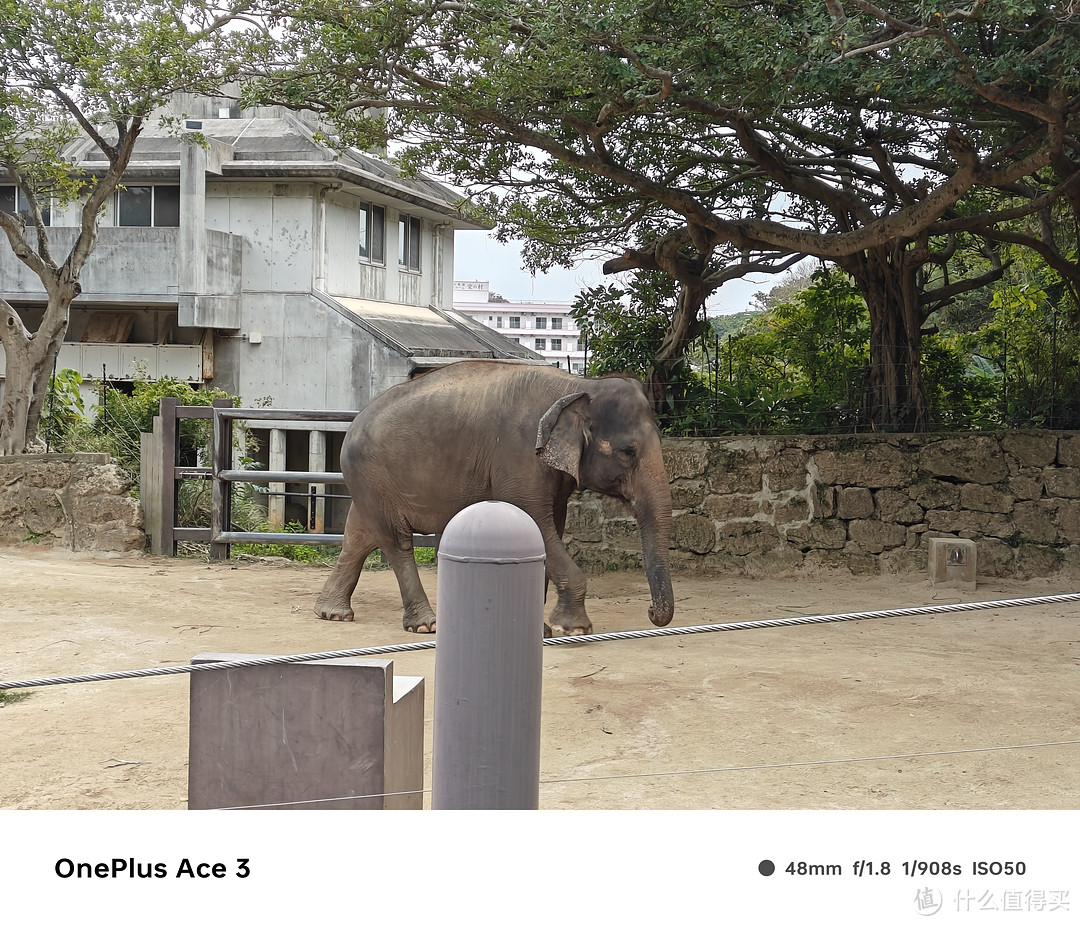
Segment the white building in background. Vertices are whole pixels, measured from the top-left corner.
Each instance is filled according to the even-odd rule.
[[[577,324],[571,313],[571,304],[561,302],[491,301],[490,284],[486,281],[455,281],[453,285],[453,303],[455,311],[470,317],[549,360],[553,365],[582,376],[585,372],[585,347]]]

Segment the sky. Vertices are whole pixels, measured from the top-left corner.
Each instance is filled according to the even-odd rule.
[[[602,271],[602,259],[586,261],[571,270],[556,269],[544,274],[531,275],[523,266],[520,244],[500,244],[485,231],[458,231],[455,235],[455,281],[488,281],[492,291],[511,301],[532,301],[571,302],[582,288],[603,283],[617,282],[618,276],[605,277]],[[759,291],[767,292],[780,281],[776,276],[758,275],[744,279],[727,282],[709,301],[708,311],[710,315],[731,314],[749,309],[752,296]]]

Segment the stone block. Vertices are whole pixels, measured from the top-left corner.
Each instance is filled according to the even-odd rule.
[[[906,525],[894,524],[870,519],[852,520],[848,526],[848,537],[850,541],[859,544],[862,549],[872,553],[879,553],[886,549],[906,546],[907,530]]]
[[[794,496],[782,501],[766,503],[766,510],[770,512],[773,520],[778,526],[791,523],[804,523],[810,521],[810,511],[809,504],[805,498],[800,496]]]
[[[774,493],[805,490],[809,478],[808,469],[809,455],[803,450],[796,448],[785,448],[765,462],[763,470],[767,489]]]
[[[615,549],[633,552],[641,550],[641,542],[637,522],[631,518],[606,519],[603,526],[604,541]]]
[[[847,542],[847,530],[845,525],[835,520],[829,519],[819,519],[788,529],[785,533],[785,537],[788,542],[797,545],[804,553],[813,550],[842,550]]]
[[[1073,433],[1061,435],[1058,442],[1058,451],[1057,462],[1064,466],[1080,466],[1080,434]]]
[[[939,440],[922,448],[919,460],[920,468],[933,476],[988,485],[999,482],[1010,475],[999,442],[991,437],[968,436],[964,438]]]
[[[1044,471],[1044,485],[1047,496],[1062,498],[1080,498],[1080,470],[1071,468],[1051,468]]]
[[[393,660],[342,658],[306,663],[202,671],[191,675],[188,809],[202,809],[277,804],[283,809],[422,809],[424,679],[393,676]],[[237,654],[201,654],[192,663],[234,661],[254,657]]]
[[[925,509],[948,509],[959,505],[961,487],[956,484],[934,479],[923,479],[913,485],[910,490],[912,498]]]
[[[59,462],[44,462],[34,466],[27,466],[25,477],[25,486],[30,487],[48,489],[60,489],[66,486],[70,477],[70,464]]]
[[[16,462],[0,458],[0,486],[10,486],[22,481],[25,474],[25,466],[21,461]]]
[[[75,497],[81,497],[103,495],[116,496],[125,494],[131,487],[131,481],[123,470],[115,464],[106,462],[105,464],[95,464],[84,463],[76,464],[71,467],[71,479],[69,487],[70,494]]]
[[[930,580],[933,586],[951,587],[967,592],[973,592],[976,586],[977,566],[977,544],[971,540],[943,537],[932,537],[929,541],[928,568]]]
[[[893,488],[880,489],[874,494],[874,498],[879,518],[883,521],[889,521],[905,524],[914,524],[922,521],[925,515],[925,509],[912,499],[906,491]]]
[[[775,526],[765,521],[749,521],[745,522],[731,522],[721,526],[718,532],[717,551],[739,556],[744,556],[751,553],[761,553],[774,548],[778,545],[780,538]]]
[[[55,492],[44,489],[28,489],[23,510],[23,519],[29,531],[36,534],[47,534],[65,522],[65,514],[60,500]]]
[[[1047,499],[1017,503],[1012,514],[1012,523],[1020,539],[1028,542],[1039,543],[1056,543],[1060,540],[1056,524],[1060,502]]]
[[[863,486],[870,488],[898,487],[909,485],[914,475],[914,455],[906,453],[891,443],[872,443],[862,445],[848,438],[847,445],[838,443],[837,449],[824,450],[816,454],[815,459],[821,481],[834,485]]]
[[[986,512],[1007,513],[1012,511],[1015,501],[1014,497],[1003,492],[994,487],[975,483],[970,483],[961,487],[960,498],[961,506],[966,509]]]
[[[716,529],[712,520],[695,514],[683,514],[674,516],[672,523],[672,540],[676,548],[699,554],[706,554],[712,552],[716,544]]]
[[[671,483],[672,504],[674,509],[696,509],[702,506],[707,494],[705,483],[701,480],[680,479]]]
[[[706,449],[699,445],[665,441],[662,449],[665,469],[670,480],[689,478],[698,478],[704,475],[708,467],[708,454]]]
[[[712,492],[719,495],[732,494],[754,494],[762,491],[763,465],[755,450],[734,450],[720,449],[712,462],[708,475],[709,483]]]
[[[761,505],[755,498],[748,496],[716,496],[710,495],[704,501],[702,508],[706,515],[716,521],[724,521],[736,519],[752,519],[760,513]]]
[[[1056,460],[1058,452],[1058,440],[1056,434],[1039,432],[1009,432],[1002,435],[1001,445],[1004,451],[1017,459],[1023,466],[1045,466],[1051,464]]]
[[[1007,490],[1015,499],[1024,500],[1032,500],[1040,498],[1043,493],[1043,474],[1042,470],[1021,471],[1006,481],[1005,486]]]
[[[873,497],[869,489],[861,487],[846,487],[837,491],[837,514],[841,519],[848,520],[868,518],[872,516],[874,511]]]
[[[590,500],[571,499],[567,507],[566,531],[579,541],[586,542],[597,542],[602,540],[602,526],[603,518],[600,506]]]

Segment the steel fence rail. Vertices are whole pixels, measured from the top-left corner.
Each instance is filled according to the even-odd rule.
[[[898,617],[925,616],[951,613],[1080,602],[1080,593],[1064,593],[1036,597],[969,602],[822,615],[801,616],[721,623],[550,637],[543,640],[545,646],[570,645],[756,629],[762,629]],[[257,657],[252,659],[171,666],[0,682],[0,691],[65,684],[188,674],[195,672],[270,665],[280,665],[343,658],[369,657],[434,649],[437,641],[431,640],[315,653]]]

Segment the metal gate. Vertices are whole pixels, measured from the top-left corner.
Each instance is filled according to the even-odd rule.
[[[208,543],[212,558],[228,559],[231,544],[250,543],[340,545],[344,535],[323,530],[325,504],[332,499],[348,499],[348,495],[327,495],[325,486],[345,484],[341,471],[309,468],[305,470],[243,469],[234,460],[236,422],[268,423],[273,431],[285,428],[308,430],[311,447],[322,443],[322,459],[329,464],[325,443],[325,433],[346,431],[357,411],[321,411],[260,408],[234,408],[225,400],[216,400],[213,406],[180,406],[176,398],[162,398],[152,434],[142,434],[142,472],[140,486],[146,530],[151,542],[151,552],[157,555],[176,555],[179,541]],[[308,513],[305,532],[254,532],[233,529],[233,487],[239,483],[266,486],[268,499],[300,495],[305,496]],[[182,527],[176,524],[177,501],[180,485],[183,480],[211,480],[211,524],[207,527]],[[211,466],[181,465],[179,427],[184,419],[212,419]],[[436,538],[430,535],[414,535],[414,547],[435,546]],[[288,483],[306,486],[302,493],[286,492]]]

